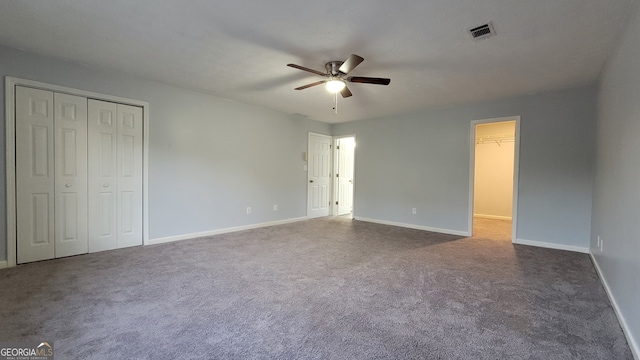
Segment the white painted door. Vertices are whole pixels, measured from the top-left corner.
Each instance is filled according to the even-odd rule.
[[[142,108],[89,99],[89,105],[89,203],[89,251],[93,252],[138,245],[142,245]]]
[[[331,176],[330,172],[331,166],[331,137],[323,135],[310,133],[308,143],[308,207],[307,216],[310,218],[320,217],[329,215],[330,205],[330,188]]]
[[[337,182],[337,215],[345,215],[352,212],[353,194],[354,155],[355,145],[355,140],[352,136],[348,138],[342,138],[337,140],[338,170],[336,174]]]
[[[88,99],[88,139],[89,145],[88,156],[89,160],[88,183],[89,217],[89,252],[94,252],[112,249],[117,247],[116,216],[116,198],[117,186],[116,163],[116,137],[117,105],[114,103]]]
[[[88,252],[87,213],[87,98],[55,93],[54,98],[55,188],[55,257],[71,256]]]
[[[55,254],[54,213],[55,180],[54,165],[54,117],[53,96],[52,92],[16,86],[16,204],[17,226],[17,263],[22,263],[54,258]]]
[[[119,104],[117,104],[117,200],[118,212],[117,227],[117,248],[142,245],[142,218],[143,214],[142,203],[142,190],[143,186],[142,169],[142,138],[143,134],[142,127],[143,122],[142,115],[142,108]]]

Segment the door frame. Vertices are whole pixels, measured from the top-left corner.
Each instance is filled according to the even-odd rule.
[[[470,156],[469,179],[469,198],[468,221],[468,232],[469,236],[473,236],[474,190],[475,166],[475,159],[476,125],[481,124],[493,123],[511,121],[515,121],[514,161],[513,182],[512,217],[512,224],[511,239],[512,243],[517,243],[517,219],[518,189],[520,150],[520,129],[521,115],[513,116],[475,120],[471,121],[470,126]]]
[[[6,227],[7,268],[16,266],[16,248],[17,232],[16,223],[17,219],[16,212],[16,193],[15,168],[16,164],[15,153],[15,86],[22,86],[83,97],[141,107],[143,111],[143,217],[143,246],[149,243],[148,193],[149,116],[149,103],[142,101],[55,85],[31,80],[5,76],[5,122],[6,164],[5,168],[6,178]]]
[[[333,153],[332,151],[333,161],[332,168],[335,175],[338,171],[337,152],[337,144],[338,140],[345,138],[354,138],[354,144],[357,144],[356,134],[349,134],[345,135],[333,136]],[[337,184],[338,180],[334,175],[332,184],[333,188],[332,195],[332,208],[331,215],[336,216],[338,211],[338,207],[335,203],[336,200],[337,202],[338,194],[337,195],[338,188]],[[354,146],[353,159],[353,177],[352,206],[352,218],[356,217],[355,216],[355,197],[356,185],[355,172],[356,163],[355,159],[356,155],[356,150],[357,146]]]

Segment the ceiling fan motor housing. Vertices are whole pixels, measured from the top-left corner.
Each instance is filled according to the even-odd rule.
[[[332,76],[338,76],[339,74],[343,74],[339,71],[340,66],[343,64],[343,61],[331,61],[327,63],[326,62],[325,67],[326,69],[328,74]]]

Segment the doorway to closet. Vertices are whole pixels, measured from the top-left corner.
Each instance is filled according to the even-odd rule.
[[[471,180],[470,222],[469,229],[472,236],[496,240],[511,241],[515,239],[516,226],[517,192],[518,136],[519,117],[480,120],[472,122],[471,163]]]

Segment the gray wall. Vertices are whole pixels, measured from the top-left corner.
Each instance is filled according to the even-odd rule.
[[[594,133],[595,88],[587,87],[428,111],[395,118],[375,119],[333,126],[288,116],[278,112],[236,103],[208,95],[112,72],[38,56],[17,50],[0,47],[0,75],[7,75],[150,102],[150,158],[149,171],[150,238],[156,238],[304,216],[306,212],[306,174],[303,170],[302,154],[306,149],[307,131],[338,135],[357,133],[355,210],[357,216],[467,232],[469,160],[469,133],[471,120],[515,115],[522,115],[521,134],[520,187],[518,238],[586,248],[589,243]],[[6,249],[0,245],[0,259],[6,258]],[[253,208],[253,215],[245,215],[246,205]],[[411,215],[411,207],[418,207],[418,215]],[[278,203],[280,211],[272,212],[272,205]],[[0,231],[4,234],[6,224],[0,223]],[[4,103],[0,103],[0,110],[4,115]],[[0,183],[5,187],[3,173]],[[4,148],[4,133],[0,139]],[[1,220],[6,217],[2,208]],[[4,157],[0,167],[4,171]]]
[[[0,74],[85,90],[146,101],[150,103],[149,177],[150,239],[306,216],[306,174],[303,170],[303,154],[307,149],[307,135],[309,131],[330,134],[330,126],[322,123],[288,116],[278,112],[233,102],[212,96],[126,75],[47,58],[0,46]],[[6,206],[0,208],[0,260],[6,259]],[[0,196],[6,205],[5,160],[4,155],[0,161]],[[4,120],[0,132],[0,147],[5,148]],[[245,215],[246,206],[252,206],[252,215]],[[0,112],[4,118],[4,99],[0,103]],[[278,212],[272,210],[273,204],[278,204]],[[1,89],[4,95],[4,78]]]
[[[355,216],[463,232],[468,231],[470,141],[470,124],[471,120],[521,115],[520,170],[517,237],[521,239],[588,248],[590,231],[592,182],[595,129],[595,87],[579,88],[429,111],[395,118],[385,118],[334,125],[332,129],[334,135],[357,134],[355,174]],[[410,214],[413,207],[417,207],[418,215]]]
[[[636,4],[618,49],[609,60],[601,77],[598,100],[597,145],[591,249],[602,276],[606,282],[622,316],[628,327],[627,336],[632,338],[632,346],[639,357],[640,327],[640,119],[640,7]],[[602,252],[597,246],[597,235],[601,235],[603,242]]]

